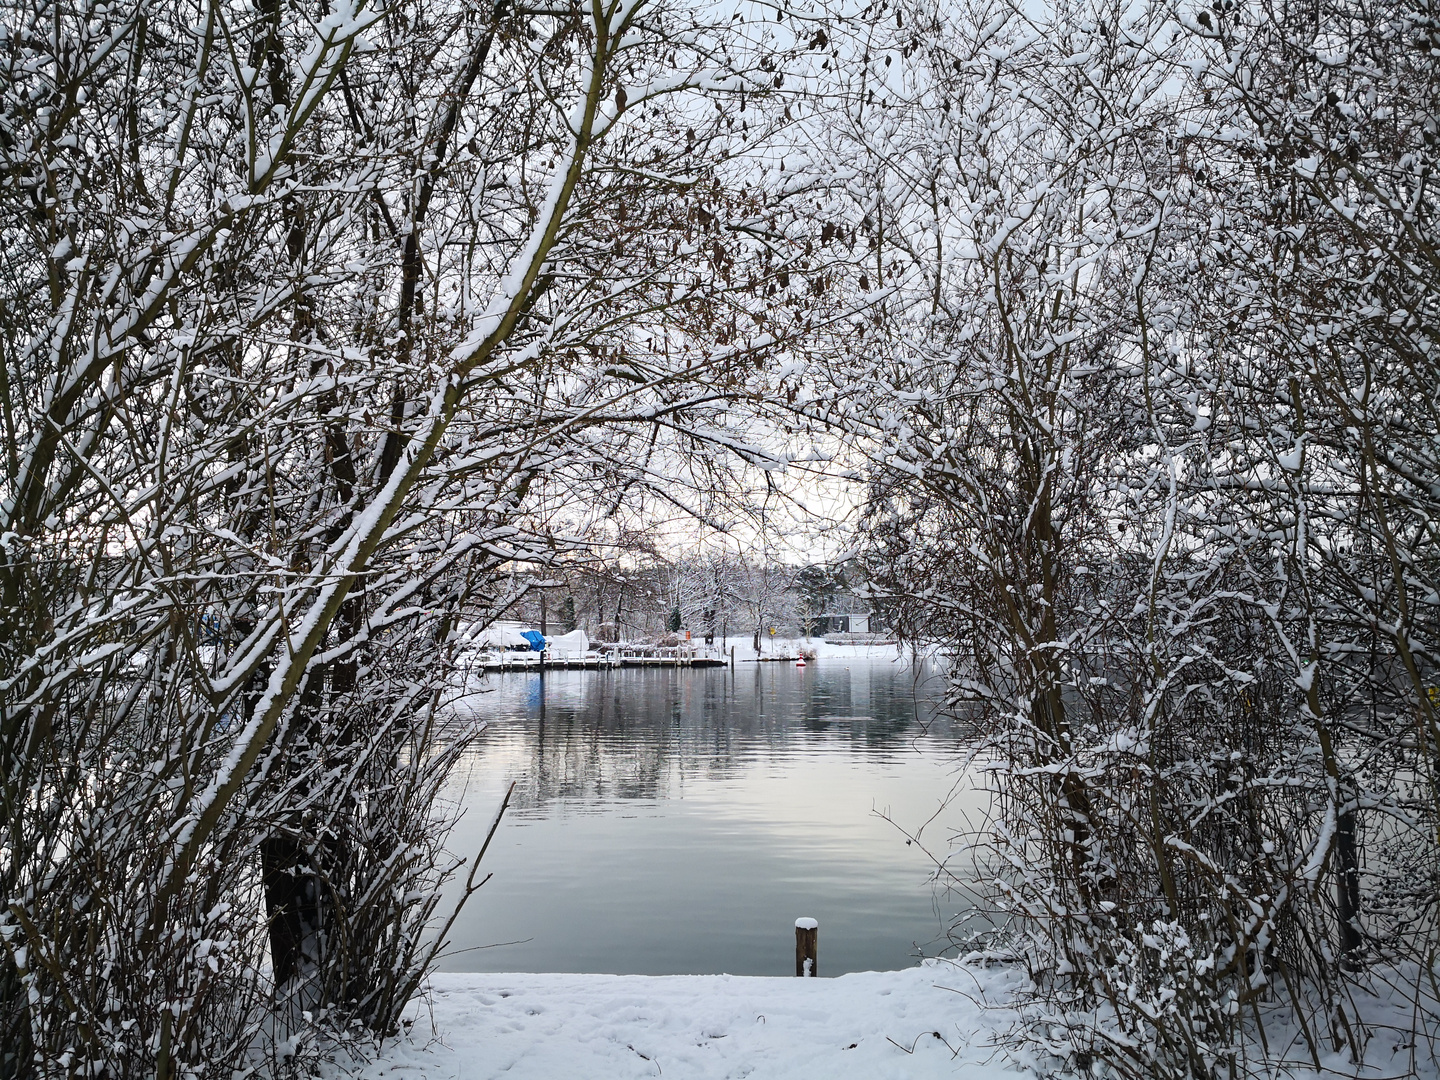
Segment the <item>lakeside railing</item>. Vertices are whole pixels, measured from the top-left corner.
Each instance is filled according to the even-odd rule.
[[[598,655],[615,657],[623,664],[642,666],[649,664],[665,666],[691,666],[697,663],[708,664],[726,662],[726,657],[722,650],[715,647],[693,642],[669,646],[638,643],[624,643],[596,645]]]
[[[513,650],[481,649],[472,654],[475,665],[485,670],[511,670],[549,668],[586,669],[624,667],[665,666],[669,667],[712,666],[729,662],[728,654],[719,648],[698,643],[687,643],[669,646],[640,643],[600,643],[584,655],[561,655]]]

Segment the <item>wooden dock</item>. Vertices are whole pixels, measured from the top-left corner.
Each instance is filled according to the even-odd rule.
[[[679,668],[702,667],[709,668],[727,666],[729,659],[711,650],[706,651],[657,647],[650,649],[616,650],[580,657],[555,657],[515,652],[479,654],[474,667],[482,671],[519,672],[538,672],[542,670],[610,670],[624,668],[672,667]]]
[[[618,662],[608,658],[592,657],[546,658],[542,661],[539,654],[528,656],[521,654],[501,654],[493,656],[479,658],[474,667],[486,671],[530,671],[562,669],[597,670],[607,670],[621,666]]]

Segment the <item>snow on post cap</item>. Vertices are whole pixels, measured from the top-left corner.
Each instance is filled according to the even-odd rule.
[[[798,918],[795,923],[796,929],[814,930],[818,929],[818,921],[813,918]]]

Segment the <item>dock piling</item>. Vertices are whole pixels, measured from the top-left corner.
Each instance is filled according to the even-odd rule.
[[[795,922],[796,945],[796,977],[818,977],[818,921],[812,918],[799,918]]]

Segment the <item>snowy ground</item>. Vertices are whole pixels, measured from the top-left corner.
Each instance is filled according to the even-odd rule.
[[[772,639],[767,636],[762,643],[762,658],[778,656],[794,657],[803,651],[825,661],[861,660],[906,663],[911,655],[910,647],[898,648],[895,644],[879,645],[857,645],[826,642],[823,637],[801,638],[777,637]],[[734,646],[737,663],[756,659],[752,636],[731,636],[725,640],[716,639],[715,647],[728,655],[728,649]]]
[[[366,1080],[395,1076],[429,1080],[615,1080],[659,1076],[697,1080],[747,1077],[756,1080],[920,1080],[943,1077],[953,1080],[1013,1080],[1018,1074],[990,1038],[1008,1014],[983,1010],[978,1000],[1003,1001],[1009,972],[929,965],[901,971],[854,973],[827,980],[716,976],[627,976],[547,974],[452,974],[435,976],[429,1002],[407,1040],[392,1046],[362,1073]]]
[[[997,1046],[997,1036],[1018,1019],[1004,1003],[1018,973],[928,961],[925,966],[901,971],[852,973],[828,980],[717,976],[632,976],[553,974],[442,974],[434,976],[426,1000],[416,1008],[410,1033],[351,1074],[351,1080],[620,1080],[659,1076],[688,1080],[928,1080],[1021,1080],[1038,1074]],[[1270,1068],[1251,1062],[1261,1073],[1294,1078],[1432,1078],[1439,1075],[1430,1039],[1415,1037],[1415,1017],[1399,999],[1387,994],[1360,1003],[1371,1035],[1365,1067],[1357,1068],[1340,1053],[1322,1052],[1322,1071],[1314,1072],[1292,1041],[1272,1039]]]

